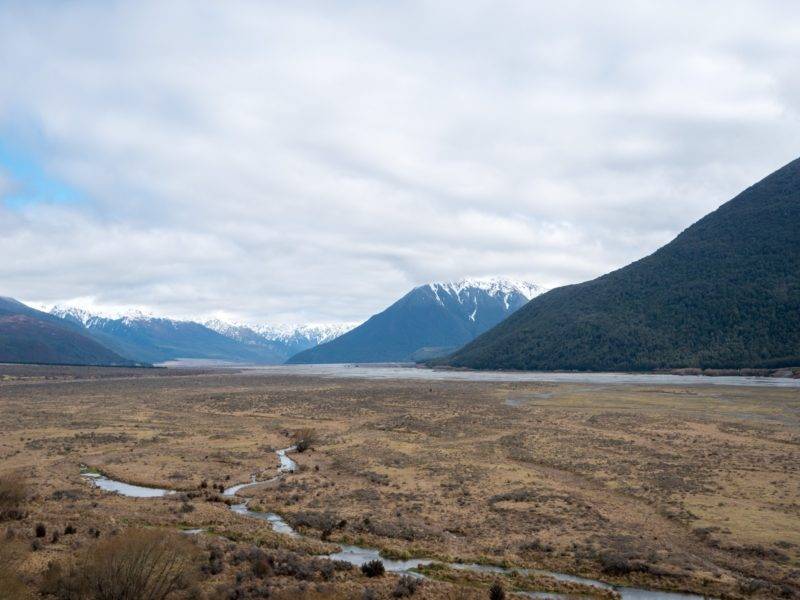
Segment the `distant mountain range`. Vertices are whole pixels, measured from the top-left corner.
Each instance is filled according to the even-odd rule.
[[[499,322],[544,290],[538,286],[527,282],[496,278],[433,283],[416,288],[386,310],[354,329],[354,324],[295,325],[247,324],[214,319],[203,323],[166,318],[138,312],[111,316],[92,313],[79,307],[58,305],[43,313],[10,298],[2,299],[0,310],[0,361],[113,365],[154,364],[183,359],[210,360],[234,363],[271,364],[314,362],[388,362],[422,360],[450,353]]]
[[[415,288],[381,313],[375,315],[361,325],[335,339],[299,353],[289,359],[289,363],[403,362],[425,359],[450,353],[501,321],[545,290],[535,284],[503,278],[465,279],[454,282],[437,282]]]
[[[276,325],[250,325],[238,323],[231,323],[215,319],[206,322],[205,326],[220,334],[250,346],[267,346],[273,348],[281,356],[281,364],[294,354],[328,341],[332,340],[353,328],[356,324],[350,323],[324,324]]]
[[[135,362],[114,352],[91,337],[83,327],[27,306],[11,298],[0,297],[0,362],[51,364],[97,365],[113,365],[132,366]]]
[[[281,364],[294,353],[313,346],[320,340],[332,339],[339,331],[347,330],[348,325],[315,326],[311,325],[289,326],[249,326],[216,320],[205,323],[152,316],[139,312],[111,317],[93,314],[77,307],[56,306],[49,310],[51,314],[86,329],[91,337],[114,352],[140,362],[159,363],[179,359],[203,359],[256,364]]]
[[[621,269],[585,283],[558,288],[536,298],[519,311],[442,362],[458,367],[542,370],[643,370],[685,367],[719,368],[800,366],[800,158],[760,181],[681,233],[676,239],[651,255]]]

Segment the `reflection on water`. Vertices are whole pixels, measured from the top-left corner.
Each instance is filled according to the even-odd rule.
[[[392,572],[404,573],[421,566],[432,564],[435,561],[422,559],[397,560],[382,558],[378,550],[376,549],[360,547],[352,545],[340,544],[341,551],[327,555],[328,558],[345,561],[358,567],[368,562],[375,560],[381,560],[386,570]]]
[[[163,489],[138,486],[110,479],[104,476],[94,473],[84,473],[83,475],[91,480],[94,485],[104,490],[118,493],[124,496],[140,498],[162,497],[176,492]]]

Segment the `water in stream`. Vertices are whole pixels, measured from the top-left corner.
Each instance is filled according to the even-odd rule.
[[[601,581],[583,578],[567,574],[534,569],[508,568],[496,566],[464,563],[448,563],[451,568],[488,573],[506,574],[511,573],[546,575],[558,580],[578,583],[603,589],[612,589],[618,592],[624,600],[705,600],[703,596],[670,592],[663,592],[609,585]],[[372,560],[380,559],[388,572],[409,574],[419,576],[414,570],[421,566],[432,564],[437,561],[424,559],[394,560],[381,557],[378,549],[343,544],[339,544],[340,550],[325,556],[330,559],[345,561],[357,567]],[[99,488],[125,496],[139,498],[161,497],[176,493],[172,490],[139,486],[113,480],[96,473],[86,472],[82,474]],[[242,503],[231,505],[229,509],[238,514],[269,522],[275,532],[293,537],[301,536],[284,519],[275,513],[254,511],[248,508],[246,499]],[[277,480],[283,473],[294,472],[297,468],[296,462],[287,456],[287,452],[295,451],[294,447],[276,451],[280,461],[279,474],[273,478],[257,481],[255,477],[248,483],[239,484],[228,488],[223,492],[225,496],[234,496],[243,489]],[[539,600],[557,600],[567,598],[565,595],[542,592],[514,592],[520,595]],[[203,531],[195,529],[186,532],[194,534]]]
[[[157,497],[161,497],[175,493],[174,491],[164,489],[144,487],[130,484],[108,478],[100,474],[89,472],[85,472],[83,476],[89,478],[94,485],[106,491],[115,492],[123,496],[143,498]]]

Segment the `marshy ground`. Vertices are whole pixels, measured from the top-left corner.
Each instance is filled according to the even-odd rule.
[[[0,475],[26,482],[25,514],[9,515],[0,523],[0,536],[21,583],[33,594],[47,592],[48,567],[131,528],[204,529],[194,540],[203,569],[177,597],[342,598],[397,597],[397,577],[368,578],[360,572],[313,557],[340,542],[381,548],[388,557],[423,556],[441,560],[515,565],[564,572],[640,587],[687,591],[722,598],[800,598],[800,391],[796,388],[616,385],[342,379],[226,371],[0,366]],[[288,446],[296,430],[314,428],[317,438],[311,449],[295,457],[302,471],[248,491],[252,507],[275,512],[312,540],[275,534],[267,524],[232,513],[215,489],[274,474],[278,464],[274,449]],[[492,577],[434,568],[414,598],[487,598]],[[133,499],[102,492],[80,476],[81,464],[127,482],[182,491],[163,498]],[[548,589],[549,582],[515,582],[506,577],[505,588]],[[75,534],[51,536],[73,525]],[[47,534],[36,538],[36,524],[43,525]],[[259,575],[258,560],[270,566]]]

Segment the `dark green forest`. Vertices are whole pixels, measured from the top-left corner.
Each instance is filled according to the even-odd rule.
[[[752,186],[681,233],[676,239],[646,258],[589,282],[557,288],[539,297],[444,361],[459,367],[542,370],[645,370],[688,367],[712,368],[773,367],[800,365],[800,158]]]

